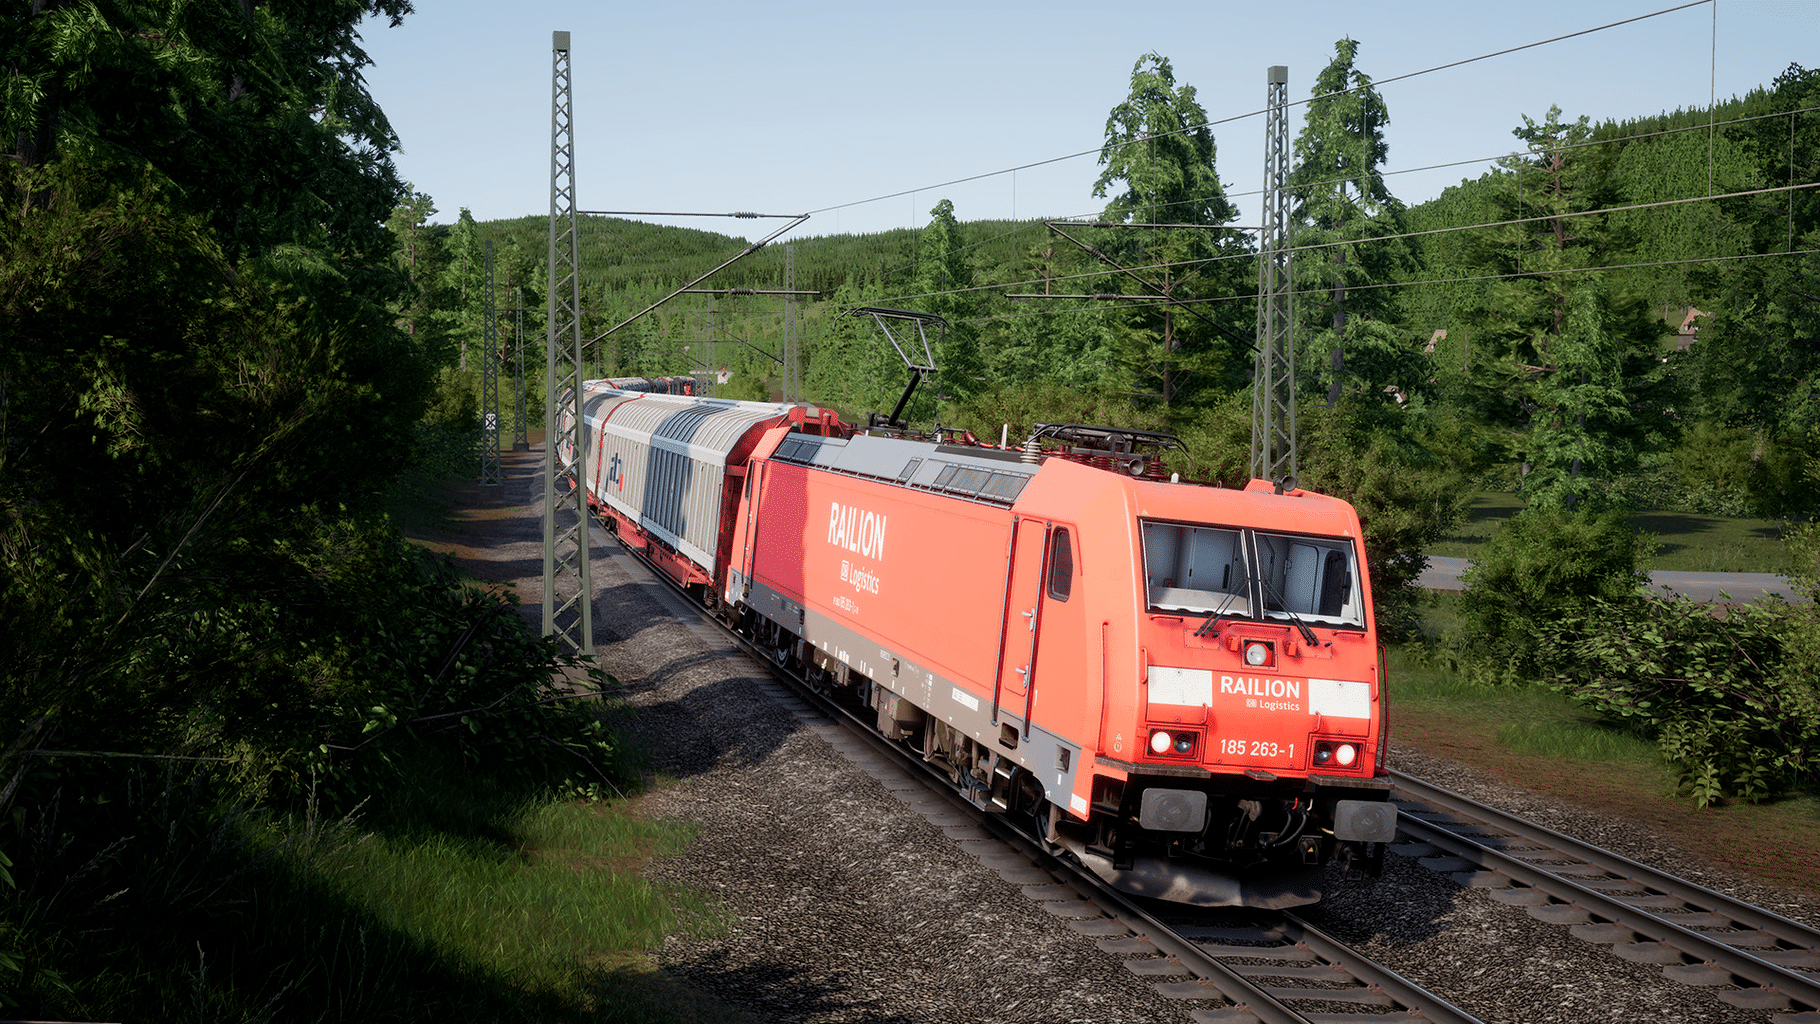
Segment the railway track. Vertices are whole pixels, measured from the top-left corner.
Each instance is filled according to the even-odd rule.
[[[773,669],[772,695],[843,754],[1049,913],[1125,960],[1126,968],[1169,998],[1183,1000],[1185,1015],[1196,1022],[1319,1021],[1330,1024],[1400,1021],[1468,1022],[1477,1019],[1291,914],[1242,916],[1222,911],[1185,916],[1181,907],[1142,906],[1043,850],[1034,838],[968,802],[901,746],[884,740],[843,705],[824,698],[766,646],[728,631],[750,656]],[[1616,955],[1635,962],[1661,965],[1663,976],[1686,985],[1718,987],[1717,997],[1740,1009],[1769,1012],[1775,1024],[1820,1024],[1820,932],[1529,823],[1399,773],[1401,834],[1393,850],[1545,922],[1569,927],[1578,939],[1610,945]],[[704,619],[711,614],[677,590]]]
[[[771,696],[799,713],[812,712],[811,727],[864,771],[888,785],[897,797],[941,826],[971,854],[1106,951],[1124,957],[1127,970],[1150,981],[1163,996],[1202,1005],[1184,1006],[1189,1018],[1201,1024],[1378,1024],[1385,1021],[1476,1024],[1477,1019],[1395,974],[1293,914],[1251,914],[1260,923],[1240,924],[1215,911],[1177,919],[1109,888],[1089,872],[1044,851],[1034,837],[963,799],[908,751],[880,737],[846,707],[815,692],[800,676],[779,670],[764,648],[738,637],[749,653],[789,681],[772,683]],[[892,780],[913,779],[917,785],[897,787]]]
[[[1576,938],[1609,946],[1614,954],[1631,962],[1660,965],[1663,976],[1682,984],[1717,988],[1716,998],[1741,1009],[1772,1012],[1777,1024],[1820,1024],[1820,931],[1396,772],[1400,833],[1409,840],[1392,851],[1417,858],[1429,869],[1452,874],[1461,884],[1486,889],[1499,902],[1524,907],[1538,920],[1569,927]]]
[[[765,691],[863,771],[880,781],[894,796],[960,842],[961,848],[1022,890],[1024,896],[1125,962],[1126,970],[1150,983],[1160,995],[1183,1002],[1185,1018],[1201,1024],[1376,1024],[1391,1020],[1406,1024],[1478,1024],[1478,1020],[1292,914],[1249,912],[1250,922],[1218,911],[1179,916],[1180,908],[1157,909],[1153,901],[1139,902],[1105,885],[1089,871],[1049,853],[1035,837],[967,801],[910,751],[879,736],[859,713],[817,691],[786,656],[727,627],[658,569],[627,553],[771,672]]]

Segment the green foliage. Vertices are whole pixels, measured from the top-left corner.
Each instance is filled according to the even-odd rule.
[[[1386,639],[1399,640],[1413,636],[1419,628],[1418,609],[1422,596],[1416,582],[1429,563],[1426,551],[1463,516],[1467,497],[1463,476],[1428,449],[1415,431],[1372,422],[1380,412],[1374,402],[1354,399],[1334,410],[1305,412],[1301,422],[1304,450],[1300,458],[1301,485],[1351,501],[1359,515],[1365,543],[1377,627]]]
[[[1461,605],[1463,627],[1455,645],[1463,663],[1490,675],[1514,680],[1532,678],[1544,668],[1538,638],[1548,625],[1582,612],[1594,598],[1614,602],[1633,598],[1649,579],[1642,566],[1655,542],[1634,530],[1618,510],[1595,512],[1531,508],[1511,518],[1484,544],[1465,574]]]
[[[1820,523],[1810,522],[1791,529],[1786,539],[1790,565],[1786,572],[1792,587],[1806,602],[1794,605],[1791,610],[1784,670],[1787,679],[1812,681],[1820,680]]]
[[[1521,493],[1534,507],[1597,508],[1605,501],[1609,477],[1632,462],[1631,449],[1619,430],[1631,417],[1624,373],[1622,343],[1609,328],[1607,314],[1599,295],[1583,289],[1567,297],[1567,315],[1549,351],[1553,366],[1536,377],[1529,388],[1534,404],[1524,449],[1531,471],[1521,481]]]
[[[978,345],[976,326],[970,320],[978,304],[970,290],[974,274],[951,201],[943,199],[930,211],[931,220],[919,239],[919,258],[914,287],[928,297],[913,308],[942,316],[948,324],[938,342],[940,350],[935,353],[937,371],[931,388],[947,401],[964,401],[978,390],[983,381],[984,367]]]
[[[1037,382],[1022,386],[998,386],[977,395],[968,402],[944,408],[944,424],[970,430],[983,440],[996,444],[1002,429],[1013,447],[1022,442],[1037,423],[1087,423],[1155,430],[1163,428],[1158,415],[1136,407],[1119,396],[1070,388],[1055,383]]]
[[[1386,105],[1367,77],[1354,66],[1360,43],[1347,37],[1335,42],[1335,57],[1317,77],[1294,148],[1295,164],[1288,183],[1294,194],[1295,245],[1306,250],[1294,261],[1300,329],[1298,374],[1308,387],[1319,383],[1334,404],[1344,389],[1366,392],[1385,402],[1384,385],[1409,388],[1421,378],[1420,370],[1409,364],[1416,347],[1386,321],[1392,310],[1393,292],[1380,288],[1349,289],[1392,279],[1410,259],[1405,242],[1387,237],[1404,232],[1404,206],[1392,196],[1379,170],[1388,153],[1383,133],[1389,119]]]
[[[852,422],[865,423],[870,412],[890,413],[908,381],[910,373],[871,317],[838,316],[809,354],[804,372],[805,392],[819,403],[836,409]],[[876,291],[848,286],[836,296],[836,305],[848,308],[875,304]]]
[[[1701,421],[1683,433],[1672,457],[1674,473],[1680,485],[1689,490],[1709,489],[1726,493],[1743,493],[1748,486],[1758,440],[1752,431],[1711,421]]]
[[[1125,378],[1139,395],[1166,407],[1193,407],[1239,379],[1245,367],[1234,348],[1240,343],[1249,346],[1249,323],[1242,333],[1231,325],[1242,320],[1225,304],[1201,311],[1194,298],[1243,294],[1254,269],[1242,258],[1247,250],[1234,232],[1218,230],[1237,217],[1219,179],[1213,134],[1192,85],[1176,85],[1170,60],[1152,52],[1139,58],[1132,70],[1129,96],[1109,112],[1093,196],[1104,199],[1116,183],[1124,189],[1112,195],[1102,215],[1105,221],[1134,226],[1111,229],[1093,243],[1113,264],[1131,272],[1114,276],[1103,289],[1146,299],[1127,306],[1111,340]]]
[[[1753,505],[1760,514],[1782,516],[1797,519],[1811,519],[1820,507],[1820,421],[1800,432],[1784,429],[1776,432],[1763,447],[1762,455],[1752,464],[1749,489]]]
[[[1106,209],[1106,220],[1165,221],[1175,223],[1220,224],[1230,221],[1237,213],[1226,199],[1215,168],[1215,139],[1192,85],[1176,86],[1171,61],[1155,52],[1142,55],[1132,67],[1129,95],[1109,112],[1099,161],[1103,168],[1094,185],[1093,196],[1103,199],[1115,183],[1123,183],[1123,190],[1113,195]]]
[[[1734,606],[1720,613],[1683,597],[1659,600],[1592,600],[1574,614],[1545,627],[1539,659],[1547,668],[1546,680],[1609,719],[1626,723],[1658,741],[1684,789],[1703,807],[1727,796],[1760,801],[1814,776],[1813,750],[1820,749],[1820,693],[1813,676],[1787,672],[1784,654],[1791,609],[1780,601]]]
[[[437,371],[435,390],[423,413],[422,422],[459,430],[477,430],[480,425],[480,374],[445,366]]]
[[[771,392],[764,377],[754,373],[735,374],[726,384],[717,386],[715,394],[720,398],[742,401],[771,401]]]
[[[129,168],[128,181],[148,169],[156,181],[175,184],[202,211],[221,250],[232,261],[294,243],[355,260],[383,249],[383,223],[400,190],[388,156],[397,142],[359,73],[369,62],[358,41],[363,18],[383,18],[395,25],[412,9],[408,0],[337,0],[280,6],[239,4],[231,0],[92,0],[84,3],[38,5],[9,14],[1,62],[9,69],[4,104],[0,104],[0,138],[16,141],[15,156],[28,168],[58,159]]]

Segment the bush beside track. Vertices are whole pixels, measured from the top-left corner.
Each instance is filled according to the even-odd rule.
[[[631,821],[593,800],[635,785],[636,766],[615,737],[609,678],[529,630],[510,597],[466,583],[446,560],[408,544],[386,517],[312,509],[247,530],[229,500],[166,559],[94,561],[97,578],[131,585],[70,590],[71,568],[44,561],[8,589],[9,612],[38,613],[29,641],[12,633],[0,710],[14,731],[5,754],[11,818],[0,840],[0,993],[7,1015],[45,1019],[554,1019],[646,1020],[616,993],[624,981],[598,954],[642,948],[672,926],[686,896],[659,892],[628,874],[576,870],[576,864],[628,863],[681,842],[675,830]],[[472,456],[472,434],[436,428],[419,431],[420,465],[438,451]]]
[[[1462,622],[1441,646],[1446,659],[1474,678],[1512,683],[1532,679],[1569,695],[1604,722],[1658,744],[1674,776],[1673,787],[1704,807],[1726,798],[1760,801],[1820,782],[1812,752],[1820,743],[1820,532],[1817,523],[1790,528],[1791,581],[1803,602],[1769,600],[1718,608],[1646,593],[1638,567],[1652,545],[1624,525],[1619,512],[1566,514],[1529,510],[1488,542],[1469,572],[1460,602]]]

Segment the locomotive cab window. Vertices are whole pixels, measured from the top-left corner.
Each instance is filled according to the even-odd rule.
[[[1057,527],[1052,534],[1049,564],[1048,595],[1057,601],[1066,602],[1071,593],[1073,570],[1073,559],[1069,529]]]
[[[1350,539],[1186,524],[1143,521],[1141,525],[1147,605],[1151,612],[1196,614],[1229,618],[1254,618],[1277,621],[1302,621],[1345,629],[1364,629],[1364,597],[1359,586],[1355,547]]]
[[[1280,534],[1258,531],[1255,535],[1260,578],[1264,596],[1264,617],[1268,619],[1289,619],[1295,616],[1311,622],[1355,629],[1363,628],[1363,604],[1357,581],[1355,549],[1349,539]]]
[[[1240,530],[1147,521],[1141,525],[1147,602],[1150,610],[1244,617],[1250,614],[1249,590],[1242,534]]]

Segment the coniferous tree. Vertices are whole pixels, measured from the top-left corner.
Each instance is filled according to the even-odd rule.
[[[918,259],[912,289],[925,297],[917,301],[916,309],[941,315],[948,323],[936,355],[937,374],[929,383],[945,399],[963,402],[981,388],[984,368],[978,345],[978,330],[972,319],[978,303],[970,289],[973,283],[973,267],[951,201],[942,198],[930,212],[931,220],[918,239]]]
[[[1136,272],[1148,287],[1121,273],[1109,286],[1145,301],[1134,301],[1115,339],[1136,392],[1157,397],[1165,407],[1192,402],[1202,389],[1235,381],[1246,361],[1244,352],[1232,351],[1238,343],[1250,344],[1249,331],[1234,330],[1245,311],[1228,302],[1204,312],[1188,301],[1245,294],[1251,268],[1238,258],[1246,251],[1234,232],[1219,230],[1237,217],[1217,176],[1215,141],[1193,87],[1176,85],[1170,60],[1150,52],[1134,64],[1129,96],[1109,112],[1093,195],[1102,199],[1118,184],[1102,215],[1106,221],[1133,226],[1114,230],[1104,249],[1113,261]]]
[[[1304,125],[1294,144],[1295,167],[1288,179],[1294,197],[1296,305],[1300,331],[1298,352],[1312,361],[1325,359],[1324,370],[1302,374],[1325,382],[1330,406],[1338,401],[1343,388],[1368,389],[1383,397],[1386,384],[1409,389],[1421,374],[1414,347],[1392,323],[1392,292],[1377,286],[1389,281],[1408,263],[1408,248],[1399,240],[1383,238],[1404,231],[1404,205],[1392,196],[1380,172],[1388,152],[1383,133],[1389,122],[1388,110],[1368,77],[1353,66],[1360,43],[1347,37],[1335,43],[1335,56],[1315,81]]]
[[[1812,112],[1820,103],[1820,72],[1796,64],[1777,77],[1770,102],[1790,115],[1755,124],[1751,143],[1768,182],[1797,188],[1764,197],[1751,223],[1753,251],[1764,256],[1731,266],[1715,306],[1713,323],[1690,352],[1700,403],[1707,414],[1727,424],[1749,427],[1758,433],[1761,456],[1752,466],[1751,497],[1764,513],[1810,517],[1820,504],[1820,256],[1820,200],[1814,189],[1797,187],[1820,181],[1820,120]]]
[[[1583,429],[1579,413],[1564,422],[1556,413],[1561,396],[1576,387],[1591,387],[1602,372],[1617,373],[1632,408],[1624,419],[1587,420],[1584,429],[1608,433],[1647,424],[1637,415],[1650,405],[1648,392],[1661,375],[1655,355],[1657,330],[1640,302],[1617,292],[1596,268],[1608,259],[1611,246],[1607,227],[1594,211],[1610,203],[1609,185],[1592,159],[1588,118],[1564,123],[1556,106],[1541,124],[1529,118],[1513,133],[1528,144],[1528,152],[1501,161],[1501,171],[1485,178],[1490,213],[1502,224],[1482,232],[1470,245],[1466,261],[1479,273],[1497,277],[1480,296],[1483,304],[1464,319],[1478,353],[1473,370],[1482,414],[1502,435],[1504,451],[1521,461],[1524,472],[1542,472],[1524,491],[1553,495],[1562,476],[1592,475],[1603,480],[1629,467],[1621,456],[1631,448],[1614,436],[1609,444],[1557,443],[1551,431]],[[1582,302],[1584,330],[1577,339],[1567,335],[1570,313]],[[1588,351],[1615,364],[1597,373],[1583,361]],[[1596,451],[1617,459],[1595,466],[1587,458]],[[1564,371],[1583,380],[1551,380]]]

